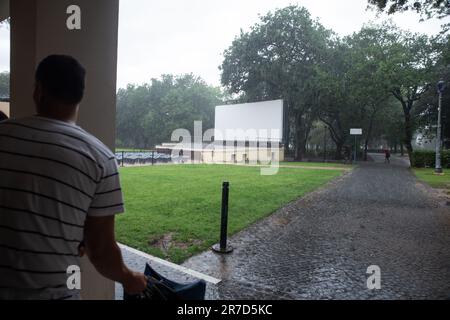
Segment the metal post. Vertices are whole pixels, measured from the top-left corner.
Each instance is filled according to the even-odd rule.
[[[442,93],[440,90],[439,94],[438,115],[437,137],[436,142],[436,162],[435,173],[438,174],[442,174],[443,172],[441,161],[441,118],[442,98]]]
[[[328,161],[327,160],[327,127],[325,127],[324,136],[324,162]]]
[[[218,253],[225,254],[231,253],[233,250],[232,246],[227,245],[227,238],[228,216],[229,191],[229,182],[224,182],[222,188],[222,195],[221,218],[221,223],[220,242],[217,246],[217,244],[212,247],[212,250]]]
[[[355,134],[355,144],[354,159],[354,164],[356,164],[357,160],[357,137]]]
[[[154,153],[156,152],[152,151],[152,167],[154,164]]]
[[[124,167],[124,151],[122,151],[122,167]]]

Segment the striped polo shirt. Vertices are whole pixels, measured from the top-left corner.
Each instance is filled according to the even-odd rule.
[[[124,211],[117,164],[114,154],[96,138],[74,124],[43,117],[34,116],[25,119],[0,122],[0,299],[21,299],[25,298],[38,299],[56,299],[68,297],[79,293],[68,289],[67,280],[70,275],[66,272],[70,266],[79,266],[78,247],[83,238],[85,220],[87,216],[99,217],[113,215]]]

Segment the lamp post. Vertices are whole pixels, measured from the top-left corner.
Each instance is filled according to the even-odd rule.
[[[328,161],[327,160],[327,128],[325,125],[324,129],[325,127],[324,136],[324,162]]]
[[[362,136],[363,134],[363,130],[361,129],[357,129],[355,128],[350,130],[350,135],[353,135],[355,138],[355,144],[354,148],[355,148],[354,153],[354,157],[353,161],[355,165],[357,161],[357,149],[358,151],[357,144],[357,136]]]
[[[436,150],[436,162],[435,173],[438,174],[442,174],[443,172],[441,161],[441,148],[442,144],[441,139],[441,122],[442,100],[442,95],[444,91],[445,87],[445,82],[441,80],[441,81],[438,82],[437,87],[438,92],[439,96],[438,111],[438,122],[437,129]]]

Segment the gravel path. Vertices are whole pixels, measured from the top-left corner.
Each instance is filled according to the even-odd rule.
[[[290,204],[270,217],[254,225],[229,240],[236,249],[230,256],[220,256],[208,251],[185,262],[184,266],[220,279],[215,297],[222,299],[450,299],[450,208],[442,205],[429,188],[416,181],[403,160],[394,158],[391,165],[384,164],[382,156],[372,155],[374,162],[361,164],[358,168],[333,183],[326,188]],[[366,268],[374,264],[381,268],[381,290],[368,290]]]

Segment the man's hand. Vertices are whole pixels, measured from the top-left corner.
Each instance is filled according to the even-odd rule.
[[[78,256],[83,258],[86,253],[86,248],[83,240],[79,245],[78,248]]]
[[[84,243],[79,246],[79,255],[86,254],[87,255],[99,273],[112,280],[122,284],[126,293],[132,295],[142,293],[146,288],[147,284],[147,280],[144,274],[131,271],[123,262],[121,251],[115,240],[114,229],[114,216],[100,217],[90,217],[88,216],[85,223]]]
[[[141,293],[146,289],[147,285],[147,279],[145,275],[141,273],[130,271],[130,275],[126,278],[122,284],[124,288],[125,293],[129,294],[130,295],[140,294]]]

